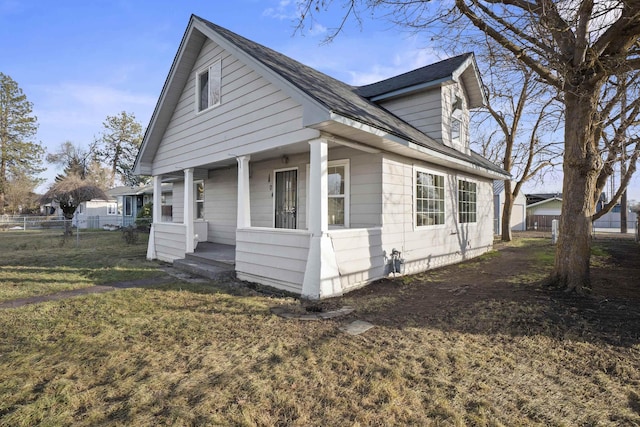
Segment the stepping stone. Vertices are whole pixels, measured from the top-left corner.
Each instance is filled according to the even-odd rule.
[[[356,320],[342,327],[341,330],[353,336],[362,334],[370,329],[374,327],[374,325],[368,322],[360,320]]]

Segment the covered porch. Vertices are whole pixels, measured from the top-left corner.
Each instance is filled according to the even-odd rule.
[[[262,189],[257,187],[250,155],[236,156],[237,176],[233,182],[226,181],[226,192],[235,191],[234,209],[224,209],[220,200],[209,200],[206,208],[221,209],[228,215],[235,209],[235,222],[227,236],[222,236],[214,223],[220,217],[217,212],[198,219],[197,193],[190,191],[198,177],[198,168],[187,168],[182,171],[185,190],[181,196],[183,213],[177,205],[175,192],[172,198],[179,222],[161,222],[160,200],[155,189],[160,188],[164,176],[154,176],[154,218],[147,257],[171,262],[207,252],[202,250],[211,246],[201,246],[204,242],[227,243],[226,251],[234,251],[234,269],[239,279],[263,284],[315,299],[336,296],[384,275],[385,267],[385,255],[382,250],[381,225],[380,215],[370,226],[353,228],[329,226],[336,221],[329,218],[329,192],[328,183],[329,159],[329,141],[325,137],[308,141],[306,168],[299,171],[305,180],[304,185],[296,183],[303,194],[295,196],[297,205],[279,210],[271,207],[279,198],[274,181],[267,184],[271,194],[259,194]],[[292,168],[281,167],[266,178],[276,180],[276,174]],[[273,212],[273,222],[265,226],[269,212]],[[266,186],[266,179],[260,175],[260,182]],[[346,205],[347,225],[349,211]],[[215,256],[230,257],[219,253]],[[282,155],[283,162],[289,157]]]

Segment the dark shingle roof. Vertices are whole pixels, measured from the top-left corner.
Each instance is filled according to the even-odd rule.
[[[412,71],[371,84],[357,88],[357,92],[363,97],[370,98],[410,87],[440,80],[451,77],[454,71],[458,69],[464,62],[474,55],[471,53],[466,53],[432,64],[428,65]]]
[[[194,15],[193,16],[229,42],[272,70],[332,112],[356,121],[384,131],[390,134],[455,158],[467,161],[498,173],[505,173],[502,169],[475,153],[467,155],[438,142],[403,120],[363,96],[359,92],[359,88],[346,84],[271,49],[243,37],[233,32]],[[461,57],[456,57],[449,61],[442,61],[449,64],[445,67],[435,67],[446,71],[459,61]]]

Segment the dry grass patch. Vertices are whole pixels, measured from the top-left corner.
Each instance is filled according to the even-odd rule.
[[[80,239],[64,239],[59,230],[29,231],[3,232],[0,244],[0,301],[50,294],[64,290],[77,289],[97,285],[153,277],[162,274],[154,263],[150,263],[145,260],[147,235],[141,234],[138,243],[133,245],[125,244],[120,232],[90,231],[81,231]]]
[[[510,270],[541,261],[535,257],[536,246],[523,245],[462,270],[457,265],[438,270],[434,281],[385,280],[341,299],[335,304],[355,306],[356,314],[343,320],[303,321],[282,319],[270,313],[271,306],[292,303],[292,299],[263,296],[232,281],[199,285],[176,283],[157,289],[131,289],[0,311],[0,425],[241,425],[245,426],[374,425],[467,426],[640,425],[640,326],[638,309],[618,310],[591,300],[584,302],[532,283],[515,286],[499,279],[499,268]],[[357,318],[375,323],[376,327],[355,338],[340,331],[342,325]]]

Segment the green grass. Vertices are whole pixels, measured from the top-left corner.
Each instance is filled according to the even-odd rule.
[[[637,341],[623,345],[611,344],[598,325],[559,301],[534,299],[527,301],[483,299],[434,314],[422,308],[413,293],[420,295],[421,282],[396,280],[397,291],[342,299],[356,308],[356,316],[342,320],[316,322],[288,320],[274,316],[269,310],[273,305],[293,303],[291,299],[264,296],[233,282],[196,284],[177,282],[153,289],[129,289],[0,311],[0,426],[67,425],[155,425],[322,426],[415,425],[425,426],[578,425],[640,425],[640,345]],[[369,320],[377,326],[362,336],[349,336],[339,329],[354,318]],[[76,255],[69,268],[88,269],[101,250]],[[124,256],[119,261],[143,258],[144,245]],[[522,245],[518,250],[535,261],[536,245]],[[436,271],[443,282],[459,267]],[[472,264],[485,269],[487,262],[500,262],[501,256]],[[13,273],[27,277],[38,273],[26,268]],[[414,304],[397,307],[407,298]]]
[[[77,289],[91,286],[152,277],[160,275],[156,264],[147,262],[145,258],[147,235],[141,234],[138,243],[131,245],[125,244],[120,232],[90,231],[81,231],[79,240],[74,237],[64,240],[60,231],[53,230],[45,231],[20,231],[0,233],[0,301],[49,294],[64,290]]]

